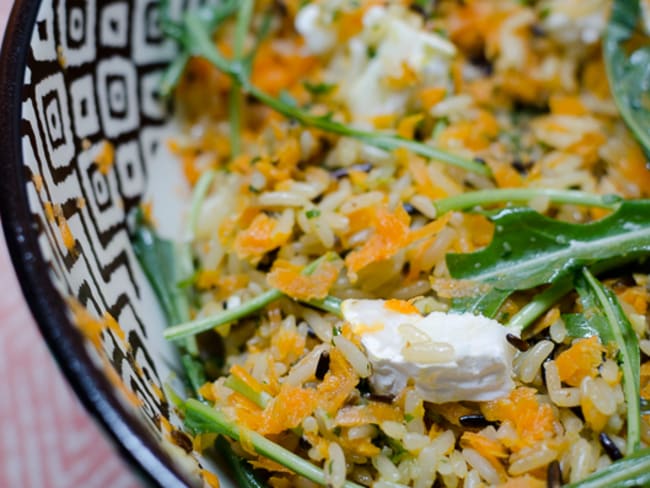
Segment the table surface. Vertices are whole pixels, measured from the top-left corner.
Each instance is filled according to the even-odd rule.
[[[4,237],[0,234],[0,368],[0,375],[4,384],[0,400],[0,487],[68,488],[73,487],[99,488],[103,487],[128,488],[140,486],[110,443],[78,401],[57,367],[42,338],[24,300],[7,253]],[[0,40],[13,2],[0,0]]]

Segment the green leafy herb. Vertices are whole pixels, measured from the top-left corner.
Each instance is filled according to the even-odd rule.
[[[331,92],[336,88],[337,84],[331,84],[322,82],[318,83],[312,83],[308,81],[304,81],[303,85],[307,91],[308,91],[313,95],[322,95],[327,94]]]
[[[607,318],[602,313],[601,307],[596,296],[585,281],[583,276],[579,275],[576,280],[576,289],[580,295],[580,301],[582,305],[582,313],[576,314],[569,314],[565,322],[567,331],[571,337],[590,337],[595,335],[599,337],[603,344],[608,344],[614,340],[611,328],[607,322]]]
[[[650,47],[648,40],[633,52],[628,54],[625,45],[637,31],[641,15],[640,2],[636,0],[615,0],[613,4],[603,43],[603,55],[605,62],[608,80],[612,91],[613,97],[623,119],[647,152],[650,153],[650,101],[648,90],[650,83]]]
[[[132,238],[133,249],[162,307],[169,324],[175,324],[185,321],[189,314],[189,299],[186,291],[177,285],[187,277],[182,270],[177,247],[174,243],[158,236],[154,231],[145,221],[142,211],[138,210],[136,214],[136,222]]]
[[[267,439],[256,432],[238,426],[233,422],[229,421],[223,413],[194,399],[189,399],[185,404],[185,424],[188,429],[196,433],[217,433],[238,441],[242,437],[246,437],[257,453],[270,459],[284,466],[298,474],[316,483],[323,485],[327,485],[327,480],[323,470],[281,446]],[[362,488],[358,484],[348,481],[343,486],[347,488]]]
[[[310,209],[305,212],[305,216],[309,219],[311,219],[320,216],[321,213],[320,210],[316,209]]]
[[[587,285],[582,293],[588,292],[594,295],[589,300],[594,306],[598,306],[601,314],[609,329],[601,338],[602,343],[616,342],[619,352],[619,361],[623,374],[623,386],[627,407],[627,455],[631,454],[640,447],[640,407],[639,402],[640,392],[640,353],[638,339],[615,294],[604,286],[585,268],[583,274]]]
[[[181,362],[191,388],[198,398],[202,399],[201,395],[198,393],[200,388],[207,382],[203,365],[200,361],[189,354],[185,354],[181,356]]]
[[[499,290],[494,287],[485,293],[480,293],[474,296],[463,297],[457,298],[453,298],[450,311],[456,313],[472,313],[478,315],[482,315],[486,317],[494,318],[510,293],[506,291]]]
[[[595,473],[579,482],[566,485],[565,488],[615,488],[642,487],[650,485],[650,448],[644,448],[613,463],[607,467]]]
[[[601,220],[585,224],[572,224],[548,218],[528,208],[507,208],[490,217],[495,225],[494,237],[489,246],[480,251],[467,254],[447,254],[447,264],[452,277],[488,283],[501,290],[514,290],[527,289],[547,283],[554,282],[578,268],[610,259],[624,257],[630,259],[650,252],[650,200],[624,201],[615,213]]]
[[[248,461],[242,458],[235,453],[229,441],[224,436],[218,436],[214,445],[217,450],[222,456],[231,470],[237,486],[241,488],[266,488],[267,484],[262,481],[255,473],[252,467]]]

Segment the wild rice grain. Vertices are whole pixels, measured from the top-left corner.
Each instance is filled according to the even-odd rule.
[[[606,433],[602,432],[599,435],[599,439],[600,443],[604,450],[611,459],[613,461],[615,461],[622,458],[623,456],[617,445],[614,442]]]
[[[530,346],[527,342],[513,334],[509,333],[506,336],[507,341],[517,349],[523,352],[527,351],[530,347]]]
[[[556,459],[548,465],[547,474],[547,488],[560,488],[562,485],[562,474],[560,465],[558,461]]]
[[[320,356],[316,369],[315,376],[318,380],[322,380],[329,369],[330,361],[329,352],[323,352]]]
[[[494,423],[487,420],[483,415],[479,413],[480,414],[472,414],[464,415],[459,417],[459,422],[463,427],[476,428],[482,428],[486,427],[490,425],[494,425]]]

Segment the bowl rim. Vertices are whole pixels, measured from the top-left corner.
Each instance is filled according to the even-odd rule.
[[[0,70],[0,183],[0,213],[4,235],[12,263],[25,299],[42,335],[62,372],[85,408],[108,435],[116,451],[147,485],[169,487],[192,486],[190,479],[176,467],[169,454],[149,430],[122,403],[109,381],[94,365],[85,347],[82,337],[67,315],[65,302],[50,280],[42,278],[49,275],[49,269],[39,247],[37,231],[29,210],[22,154],[21,123],[23,82],[31,38],[41,0],[15,0],[8,19],[0,52],[0,66],[12,68]]]

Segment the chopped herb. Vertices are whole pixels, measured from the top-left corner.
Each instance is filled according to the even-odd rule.
[[[333,91],[337,86],[336,84],[327,83],[323,82],[317,83],[312,83],[308,81],[304,81],[303,86],[313,95],[324,95],[329,93]]]
[[[305,212],[306,217],[309,219],[311,219],[320,216],[321,213],[320,210],[316,209],[310,209]]]

